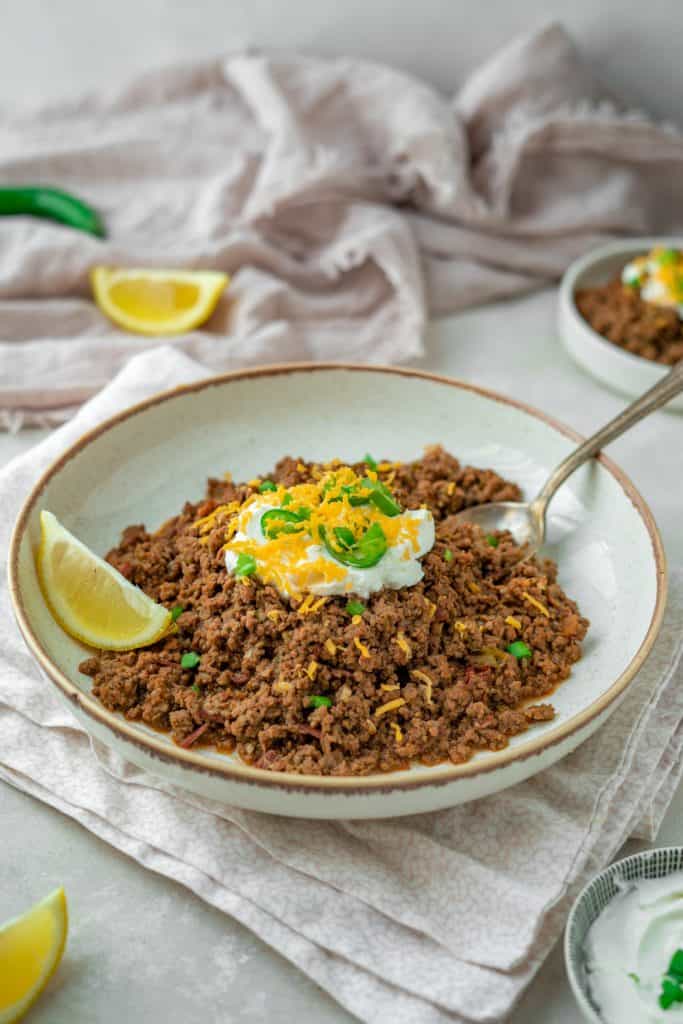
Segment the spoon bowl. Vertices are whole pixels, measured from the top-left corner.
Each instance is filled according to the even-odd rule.
[[[515,541],[520,547],[524,547],[524,559],[532,556],[543,544],[545,537],[545,519],[535,503],[513,502],[495,502],[465,509],[456,515],[456,521],[472,523],[481,528],[484,533],[492,534],[498,531],[509,531]]]

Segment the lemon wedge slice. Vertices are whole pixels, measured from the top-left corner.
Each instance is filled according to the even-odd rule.
[[[154,643],[165,633],[171,622],[171,612],[155,602],[108,563],[93,553],[64,527],[51,512],[41,511],[41,542],[37,558],[37,570],[43,593],[57,621],[72,636],[93,647],[112,650],[128,650]]]
[[[19,917],[12,920],[0,927],[0,1024],[11,1024],[19,1019],[33,1003],[45,987],[61,960],[66,942],[68,927],[67,905],[64,890],[60,888]]]
[[[91,270],[91,281],[94,297],[100,309],[114,322],[127,330],[148,335],[167,335],[187,332],[204,323],[214,310],[219,298],[229,281],[228,276],[220,272],[117,268],[98,266]]]

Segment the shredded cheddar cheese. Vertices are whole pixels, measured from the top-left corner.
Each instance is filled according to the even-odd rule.
[[[431,618],[433,618],[437,607],[435,603],[426,598],[425,599],[425,603],[427,607],[429,616]]]
[[[448,483],[447,490],[447,495],[452,496],[455,490],[455,482],[452,481]]]
[[[467,581],[468,588],[472,593],[477,594],[480,592],[480,587],[473,581]]]
[[[396,741],[399,745],[403,742],[404,736],[402,731],[397,723],[393,722],[389,724],[394,732]]]
[[[248,482],[248,486],[251,488],[255,488],[256,489],[260,486],[261,482],[261,478],[256,477]]]
[[[525,591],[522,595],[525,600],[531,605],[536,608],[545,616],[549,618],[550,617],[550,613],[547,607],[527,592]]]
[[[403,698],[396,698],[375,709],[374,714],[375,717],[379,717],[406,704],[406,700]]]
[[[291,683],[283,680],[279,680],[274,683],[272,688],[274,693],[283,694],[291,690]]]
[[[357,614],[352,616],[351,622],[355,625],[359,625],[362,621],[362,616],[359,614]]]
[[[325,647],[328,653],[332,656],[336,655],[337,648],[335,644],[331,639],[332,638],[327,638],[325,642]]]
[[[521,631],[522,626],[520,621],[512,615],[510,615],[505,618],[505,623],[514,628]]]
[[[296,467],[298,472],[303,474],[306,470],[306,469],[305,465],[300,462],[298,462]]]
[[[433,683],[430,677],[424,672],[420,670],[412,670],[411,675],[424,683],[426,688],[426,699],[428,704],[432,705],[432,691]]]
[[[311,660],[309,664],[306,669],[306,674],[311,681],[314,681],[318,670],[318,664],[315,660]]]
[[[412,652],[410,645],[402,632],[400,632],[393,638],[403,652],[405,654],[409,657],[411,656]]]
[[[367,646],[361,642],[361,640],[356,635],[353,642],[363,658],[370,658],[370,652]]]
[[[279,618],[281,613],[279,609],[272,609],[266,612],[267,617],[273,621],[273,622],[277,622]]]
[[[457,631],[463,635],[467,632],[467,624],[459,620],[455,620],[454,626]]]
[[[379,688],[383,691],[394,691],[400,689],[400,684],[381,684]]]

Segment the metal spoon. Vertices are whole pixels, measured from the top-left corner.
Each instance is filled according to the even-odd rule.
[[[536,498],[529,502],[495,502],[465,509],[455,516],[457,521],[475,523],[488,534],[498,530],[509,530],[517,543],[525,546],[524,559],[530,557],[543,545],[546,534],[546,515],[548,506],[558,489],[572,473],[588,460],[599,453],[604,447],[646,416],[663,405],[683,390],[683,361],[681,361],[659,382],[566,457],[552,473]]]

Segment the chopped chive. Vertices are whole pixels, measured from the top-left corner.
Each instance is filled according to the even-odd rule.
[[[200,663],[200,656],[195,652],[191,651],[183,654],[180,661],[181,667],[184,669],[195,669]]]
[[[197,683],[196,682],[192,684],[191,688],[197,695],[201,695],[201,690]]]
[[[184,611],[184,606],[180,605],[175,605],[171,610],[171,621],[175,623],[179,617]]]
[[[318,695],[308,696],[308,706],[313,708],[326,707],[330,707],[332,704],[332,700],[328,697]]]
[[[658,256],[658,264],[661,266],[665,266],[675,264],[678,260],[679,255],[678,250],[672,248],[668,248],[661,251]]]
[[[267,479],[267,480],[262,481],[258,488],[260,493],[272,492],[277,490],[277,485],[271,480]]]
[[[282,507],[287,507],[290,503],[291,505],[292,498],[291,494],[287,493],[286,493],[282,501]]]
[[[506,650],[510,653],[517,659],[521,659],[531,657],[532,652],[531,650],[524,641],[519,640],[513,642],[507,646]]]
[[[366,609],[365,605],[358,601],[350,600],[347,604],[345,609],[348,614],[352,616],[358,615],[362,615]]]
[[[499,539],[494,535],[490,534],[486,536],[486,540],[489,545],[494,548],[497,548],[499,544]]]
[[[452,562],[454,558],[453,553],[451,549],[447,548],[444,552],[443,557],[446,562]]]
[[[374,459],[370,454],[366,453],[363,460],[366,465],[373,471],[377,471],[377,463]]]
[[[256,572],[257,566],[255,558],[251,555],[243,552],[238,555],[235,570],[235,575],[239,577],[244,577],[249,576]]]
[[[683,949],[679,948],[674,954],[669,965],[667,972],[668,975],[680,981],[683,981]]]

